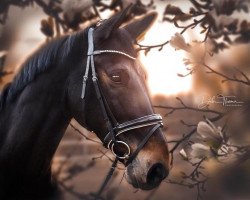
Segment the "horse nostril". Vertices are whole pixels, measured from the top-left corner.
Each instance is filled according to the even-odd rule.
[[[149,169],[147,176],[147,183],[150,185],[156,186],[160,184],[162,180],[164,180],[167,176],[169,172],[168,171],[164,166],[163,164],[159,163],[155,164]]]

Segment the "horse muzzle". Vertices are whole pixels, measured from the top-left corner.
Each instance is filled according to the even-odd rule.
[[[153,159],[148,158],[144,155],[141,159],[141,152],[138,156],[132,163],[127,166],[125,176],[127,180],[133,187],[142,189],[143,190],[150,190],[155,188],[159,186],[162,181],[168,176],[169,172],[168,162],[162,159],[157,160],[153,158]]]

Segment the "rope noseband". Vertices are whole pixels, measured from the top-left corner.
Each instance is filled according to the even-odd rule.
[[[87,62],[85,72],[83,77],[83,81],[81,97],[83,99],[85,98],[86,86],[89,74],[89,71],[91,67],[92,80],[95,90],[97,98],[101,107],[102,114],[108,130],[103,142],[104,146],[112,151],[116,158],[102,186],[98,192],[99,197],[107,184],[113,173],[117,164],[118,160],[123,160],[126,166],[130,164],[147,142],[156,130],[163,125],[162,121],[162,117],[158,114],[154,114],[143,116],[139,118],[119,124],[111,111],[106,99],[101,90],[99,86],[98,78],[97,78],[94,61],[94,55],[107,54],[119,54],[128,58],[132,60],[136,60],[136,58],[126,53],[120,51],[114,50],[94,50],[93,31],[95,30],[91,27],[88,31],[88,43]],[[153,126],[145,136],[145,137],[139,144],[134,152],[132,152],[129,145],[125,142],[117,139],[118,136],[126,132],[144,127],[150,127]],[[119,145],[125,147],[126,151],[123,155],[118,154],[115,150],[115,145]]]

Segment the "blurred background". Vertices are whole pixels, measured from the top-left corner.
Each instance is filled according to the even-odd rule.
[[[156,112],[161,114],[164,118],[164,130],[169,143],[170,151],[173,156],[173,165],[169,178],[155,190],[146,192],[132,188],[123,177],[125,168],[120,164],[111,182],[105,192],[104,198],[109,199],[153,200],[205,199],[250,199],[250,161],[250,124],[250,40],[249,1],[245,0],[149,0],[71,0],[11,0],[0,2],[0,88],[11,81],[20,68],[25,59],[43,44],[63,35],[72,33],[111,16],[131,3],[136,4],[128,17],[128,22],[151,11],[158,11],[158,19],[142,41],[136,46],[140,54],[140,58],[148,74],[148,84]],[[97,191],[111,165],[112,155],[103,148],[94,134],[79,126],[76,121],[72,120],[58,149],[53,162],[54,175],[57,179],[62,192],[61,199],[88,199],[88,194]],[[216,145],[207,144],[204,140],[204,132],[209,135],[215,134],[214,138],[219,138],[220,143]],[[201,144],[209,148],[208,152],[204,152],[204,147],[197,149],[194,144]],[[208,123],[203,127],[201,121]]]

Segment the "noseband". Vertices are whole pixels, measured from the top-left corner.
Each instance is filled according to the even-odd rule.
[[[93,82],[97,98],[100,104],[103,117],[106,123],[108,131],[105,138],[104,137],[103,145],[107,148],[111,150],[118,160],[123,160],[126,165],[130,164],[144,146],[155,131],[163,125],[162,118],[159,114],[155,114],[147,115],[119,124],[112,113],[105,97],[102,92],[100,88],[98,79],[96,73],[94,61],[94,55],[105,54],[118,54],[126,57],[132,60],[136,60],[136,58],[126,53],[120,51],[114,50],[94,50],[94,46],[93,35],[94,28],[89,28],[88,33],[88,46],[87,61],[85,73],[83,77],[83,82],[81,98],[84,99],[85,95],[86,85],[88,78],[89,74],[89,70],[91,67],[92,77],[92,82]],[[130,146],[124,141],[118,140],[118,136],[129,131],[137,129],[144,127],[148,127],[153,126],[145,136],[145,137],[139,144],[134,152],[131,152]],[[123,155],[119,155],[115,150],[116,145],[119,145],[125,147],[126,151]]]

